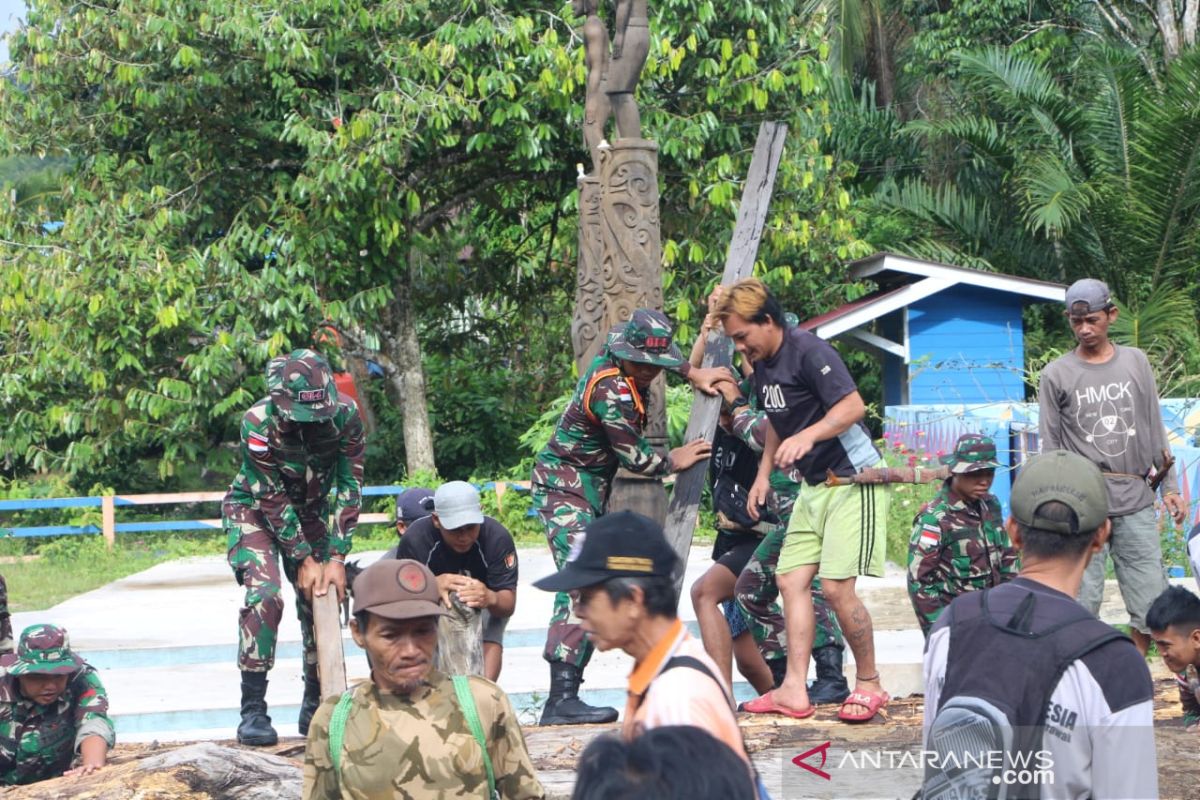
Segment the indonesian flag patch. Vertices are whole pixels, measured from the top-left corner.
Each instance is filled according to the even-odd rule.
[[[511,552],[505,556],[504,562],[506,569],[511,570],[515,567],[516,563],[516,557],[515,552]]]
[[[269,441],[263,434],[255,432],[251,432],[248,436],[247,446],[250,451],[259,454],[266,454],[269,450]]]
[[[623,381],[618,382],[618,398],[622,403],[633,404],[633,396],[631,391],[627,384]]]
[[[922,529],[919,539],[919,545],[923,548],[936,547],[940,542],[940,529],[932,526],[926,525]]]

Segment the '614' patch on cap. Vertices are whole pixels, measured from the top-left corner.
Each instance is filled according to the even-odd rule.
[[[286,419],[302,423],[326,421],[337,413],[338,396],[332,370],[324,358],[314,351],[307,349],[294,350],[280,365],[273,361],[270,374],[271,382],[271,397],[277,411]]]

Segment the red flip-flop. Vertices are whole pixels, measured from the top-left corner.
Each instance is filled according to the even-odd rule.
[[[870,721],[878,712],[884,708],[891,699],[888,693],[881,691],[877,693],[866,690],[856,689],[843,702],[838,714],[838,718],[843,721],[853,723],[862,723]],[[864,713],[851,713],[846,711],[847,705],[858,705],[869,709]]]
[[[783,715],[795,719],[804,719],[815,715],[815,706],[810,704],[807,709],[799,711],[779,705],[773,700],[773,692],[769,692],[759,697],[741,704],[740,709],[750,713]]]

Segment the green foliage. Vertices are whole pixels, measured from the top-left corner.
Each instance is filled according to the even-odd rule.
[[[665,304],[679,323],[678,339],[688,343],[700,326],[708,293],[720,276],[756,134],[761,120],[778,120],[789,124],[788,144],[777,177],[756,273],[781,290],[790,286],[808,309],[814,296],[831,305],[844,300],[839,264],[867,253],[867,245],[855,235],[842,179],[853,169],[828,155],[818,139],[830,126],[824,24],[806,4],[721,4],[669,0],[652,6],[652,29],[656,35],[641,86],[643,126],[660,142]]]
[[[934,260],[1064,282],[1087,276],[1103,278],[1132,310],[1113,332],[1117,339],[1170,356],[1158,360],[1161,388],[1189,391],[1200,364],[1195,310],[1200,299],[1200,174],[1200,82],[1200,51],[1191,51],[1172,64],[1158,84],[1145,73],[1135,54],[1105,47],[1088,48],[1067,77],[1019,50],[994,47],[957,54],[961,111],[947,117],[913,121],[906,130],[926,151],[952,154],[949,166],[879,184],[870,202],[910,220],[913,235],[894,249]]]
[[[958,56],[961,52],[989,45],[1002,46],[1020,55],[1042,62],[1053,60],[1061,64],[1071,49],[1073,32],[1089,17],[1089,3],[1076,0],[1041,2],[1026,0],[902,0],[897,4],[914,29],[908,48],[911,57],[905,59],[903,68],[909,75],[925,81],[945,75],[953,77],[958,74]]]
[[[449,381],[454,394],[432,393],[437,448],[457,474],[513,464],[515,435],[570,381],[564,346],[573,291],[574,185],[584,68],[574,21],[564,13],[536,13],[517,0],[338,4],[305,0],[278,7],[204,0],[105,7],[44,0],[35,4],[11,45],[18,79],[0,88],[0,153],[68,155],[70,167],[53,202],[0,203],[0,237],[15,244],[2,257],[0,409],[12,422],[0,436],[12,474],[54,470],[69,475],[73,485],[170,482],[234,435],[238,415],[263,392],[262,368],[271,356],[308,342],[317,323],[333,319],[366,350],[389,347],[398,296],[419,310],[419,326],[433,381]],[[848,169],[823,154],[815,135],[828,125],[820,26],[788,5],[668,1],[654,6],[652,51],[639,92],[644,126],[660,144],[668,302],[689,338],[731,228],[757,122],[780,118],[792,127],[762,258],[763,273],[781,287],[798,278],[797,296],[838,300],[836,263],[863,253],[840,182]],[[395,470],[400,419],[383,396],[374,395],[383,428],[369,470]],[[39,227],[49,217],[61,217],[65,227],[49,237]],[[479,363],[511,365],[490,375]]]
[[[509,486],[500,503],[494,489],[487,489],[481,492],[481,502],[483,513],[496,519],[507,528],[518,544],[545,544],[545,530],[539,518],[535,515],[531,515],[532,499],[529,491]],[[481,479],[476,483],[485,483]]]

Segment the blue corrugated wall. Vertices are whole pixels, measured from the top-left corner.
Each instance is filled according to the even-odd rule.
[[[970,287],[957,286],[912,305],[909,309],[909,404],[1019,402],[1025,399],[1022,371],[1024,360],[1022,298],[1014,294]],[[896,402],[890,395],[886,402]]]

